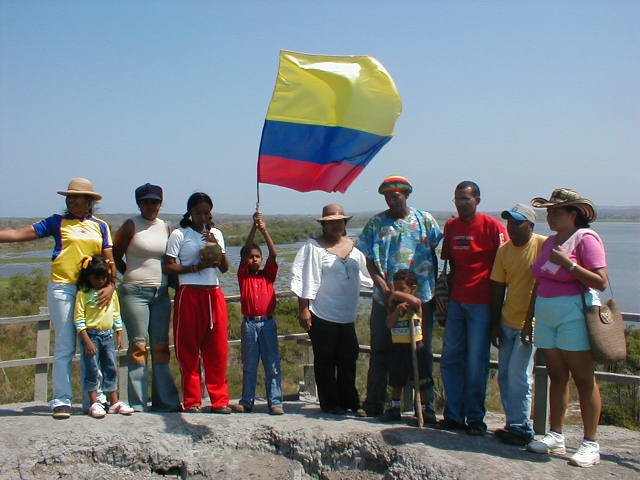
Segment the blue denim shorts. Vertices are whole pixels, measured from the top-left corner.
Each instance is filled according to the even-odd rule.
[[[534,341],[535,347],[546,349],[555,348],[568,351],[585,351],[591,349],[583,310],[581,295],[548,298],[537,297],[535,305],[535,320]]]

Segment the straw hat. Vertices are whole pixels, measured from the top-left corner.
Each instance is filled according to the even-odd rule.
[[[566,188],[560,188],[554,190],[548,200],[541,197],[537,197],[531,200],[531,205],[536,208],[548,208],[567,207],[572,206],[580,210],[588,223],[593,222],[597,217],[597,212],[593,203],[588,199],[584,198],[576,191]]]
[[[95,193],[94,187],[91,181],[85,178],[78,177],[72,179],[69,183],[67,190],[57,191],[57,193],[64,196],[71,195],[86,195],[92,197],[96,200],[101,200],[103,196],[96,192]]]
[[[322,212],[322,217],[316,219],[316,221],[321,222],[338,220],[342,220],[349,221],[352,217],[344,214],[344,209],[342,205],[335,203],[328,205],[324,206]]]

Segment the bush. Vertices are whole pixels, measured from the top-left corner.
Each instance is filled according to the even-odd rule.
[[[34,269],[30,275],[19,274],[13,277],[5,288],[0,289],[0,316],[20,316],[33,315],[39,313],[39,306],[46,306],[47,277],[42,270]]]
[[[635,385],[621,385],[606,382],[601,385],[601,393],[603,405],[601,423],[621,426],[636,430],[640,429],[640,387]],[[597,368],[605,371],[630,375],[640,375],[640,329],[628,327],[626,331],[628,353],[626,361],[617,362],[605,368]]]

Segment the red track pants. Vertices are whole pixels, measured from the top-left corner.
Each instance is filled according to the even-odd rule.
[[[227,307],[223,292],[220,288],[204,288],[188,285],[179,286],[175,299],[173,323],[176,358],[180,365],[184,400],[183,405],[185,409],[202,404],[201,378],[200,362],[202,358],[205,374],[205,383],[213,409],[228,406],[230,400],[227,379],[228,343],[228,318]]]

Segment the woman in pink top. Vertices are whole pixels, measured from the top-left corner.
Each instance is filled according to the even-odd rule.
[[[594,376],[595,364],[591,351],[583,309],[583,301],[590,305],[599,304],[597,290],[604,291],[608,282],[604,245],[597,233],[588,227],[596,219],[596,210],[592,202],[573,190],[562,188],[554,190],[549,200],[538,198],[532,199],[532,205],[537,208],[547,208],[547,219],[550,229],[557,233],[545,240],[539,257],[532,267],[537,283],[535,306],[535,344],[543,353],[550,380],[549,404],[550,408],[550,430],[541,440],[534,440],[526,446],[528,450],[537,453],[566,454],[564,437],[562,433],[563,421],[568,402],[568,386],[569,376],[573,378],[578,391],[584,430],[584,440],[569,462],[577,466],[589,467],[600,462],[599,446],[595,439],[601,408],[600,392]],[[522,333],[524,343],[531,343],[531,319],[529,319]]]

